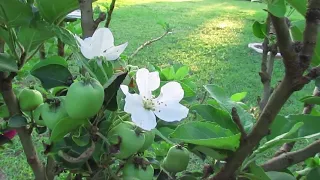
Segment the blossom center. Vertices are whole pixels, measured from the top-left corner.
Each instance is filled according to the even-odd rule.
[[[146,110],[153,111],[155,110],[155,105],[152,99],[147,99],[149,98],[143,100],[143,106]]]

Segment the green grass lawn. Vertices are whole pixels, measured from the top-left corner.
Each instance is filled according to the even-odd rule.
[[[244,91],[249,92],[245,102],[252,106],[256,106],[256,98],[262,94],[262,86],[258,73],[260,69],[261,56],[253,51],[247,48],[248,43],[261,41],[252,35],[251,27],[254,20],[264,20],[266,16],[266,12],[262,10],[265,6],[264,4],[235,0],[143,0],[139,1],[133,0],[119,0],[110,27],[115,36],[116,44],[118,44],[128,41],[129,45],[125,52],[126,55],[130,55],[135,49],[147,40],[158,36],[163,33],[162,27],[156,23],[162,21],[168,22],[174,31],[163,39],[144,49],[130,62],[133,64],[143,66],[152,63],[161,66],[167,66],[171,63],[181,63],[190,66],[197,83],[199,98],[203,94],[204,90],[201,86],[206,85],[211,78],[212,82],[221,86],[230,94]],[[27,165],[26,160],[16,137],[14,145],[10,146],[5,150],[0,152],[0,168],[6,174],[8,179],[32,179],[31,171]],[[282,110],[281,114],[298,113],[302,112],[303,104],[297,101],[300,97],[312,94],[313,84],[311,84],[299,92],[294,94]],[[281,78],[284,72],[281,61],[277,60],[275,63],[273,84],[276,84]],[[297,19],[298,15],[294,14],[292,19]],[[38,142],[39,151],[41,151],[41,143]],[[98,4],[104,3],[105,0],[99,0]]]

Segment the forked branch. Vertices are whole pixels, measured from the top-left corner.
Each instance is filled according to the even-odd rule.
[[[304,38],[302,50],[299,56],[295,51],[294,46],[291,38],[288,26],[285,19],[271,15],[271,19],[276,31],[278,46],[282,55],[285,68],[285,76],[277,88],[276,88],[253,128],[251,132],[230,158],[222,169],[211,179],[218,180],[226,180],[235,179],[235,173],[241,165],[247,156],[251,154],[254,148],[258,145],[262,138],[268,134],[270,126],[274,119],[293,92],[300,90],[307,83],[306,79],[310,79],[319,74],[313,72],[305,77],[303,74],[309,66],[314,50],[318,33],[318,27],[320,19],[320,1],[316,0],[310,0],[308,6],[308,10],[306,14],[306,28],[304,34]]]

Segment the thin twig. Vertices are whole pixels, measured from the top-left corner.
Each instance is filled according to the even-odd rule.
[[[65,46],[64,42],[59,38],[58,37],[58,42],[57,46],[58,52],[57,51],[58,56],[63,57],[64,57],[65,53],[65,49],[64,51]],[[64,22],[61,22],[59,25],[60,27],[64,27]]]
[[[200,104],[203,104],[207,98],[208,94],[208,91],[205,91],[203,96],[200,101]],[[212,75],[211,77],[207,84],[212,84],[214,79]]]
[[[0,53],[3,53],[4,52],[4,48],[5,42],[4,40],[0,38]]]
[[[95,24],[94,29],[96,30],[100,23],[106,19],[106,13],[102,12],[100,12],[99,16],[94,22],[94,26]]]
[[[105,27],[108,28],[110,24],[112,18],[112,14],[115,7],[116,0],[112,0],[112,1],[108,10],[108,14],[106,24],[105,22]]]
[[[39,54],[40,60],[44,60],[46,57],[45,47],[44,44],[42,44],[39,50]]]
[[[71,56],[72,58],[73,53],[71,53],[66,59],[67,61],[70,60]]]
[[[232,109],[231,116],[232,114],[232,119],[237,126],[239,131],[240,131],[241,135],[241,141],[243,141],[247,136],[247,135],[243,126],[241,123],[240,117],[239,116],[237,112],[237,110],[234,106]]]
[[[147,46],[157,41],[158,41],[167,35],[170,31],[168,30],[166,30],[162,35],[158,37],[151,40],[147,41],[144,43],[133,52],[129,57],[130,59],[134,57],[136,54],[137,56],[137,53]]]
[[[270,98],[269,97],[265,97],[265,93],[266,94],[269,92],[266,89],[266,85],[264,84],[268,81],[270,81],[270,77],[268,76],[267,71],[268,67],[267,67],[269,48],[269,35],[271,22],[271,18],[270,15],[268,15],[266,21],[266,32],[267,34],[262,45],[263,49],[263,52],[261,64],[261,69],[259,73],[260,78],[262,83],[264,86],[264,94],[262,98],[259,103],[260,109],[261,110],[263,109],[267,101],[266,99]]]

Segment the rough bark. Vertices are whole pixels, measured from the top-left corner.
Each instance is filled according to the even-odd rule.
[[[46,174],[47,180],[54,180],[55,174],[56,176],[55,172],[56,174],[55,169],[56,165],[55,161],[52,156],[48,156],[47,159],[46,170]]]
[[[25,154],[27,159],[28,164],[29,164],[33,171],[36,180],[44,180],[45,178],[44,168],[38,157],[35,147],[32,140],[31,135],[26,127],[22,127],[16,129]],[[0,91],[7,106],[9,110],[11,116],[18,114],[21,114],[18,101],[15,94],[14,93],[12,87],[12,79],[10,75],[6,77],[5,73],[1,72],[0,73]]]
[[[319,75],[317,69],[310,72],[307,76],[303,76],[304,71],[309,67],[315,46],[318,32],[318,26],[320,18],[320,0],[309,0],[308,9],[306,16],[306,28],[304,35],[303,47],[301,53],[298,55],[295,51],[288,28],[288,26],[285,19],[271,15],[272,24],[274,25],[277,38],[278,46],[282,55],[285,68],[285,75],[282,81],[273,93],[253,128],[251,132],[230,158],[228,159],[226,165],[211,179],[218,180],[226,180],[235,179],[235,173],[247,156],[251,154],[254,148],[258,145],[262,138],[268,134],[270,126],[274,119],[293,92],[297,91],[304,87],[305,83],[308,83],[313,78]]]
[[[82,34],[82,38],[84,39],[92,36],[95,30],[96,30],[100,23],[106,19],[106,14],[104,13],[100,13],[98,18],[95,21],[93,17],[92,0],[78,0],[80,6],[81,14],[81,20]]]
[[[284,153],[270,160],[263,165],[262,164],[262,168],[266,171],[280,171],[289,167],[292,165],[302,162],[308,158],[315,156],[316,154],[320,152],[320,140],[318,140],[316,141],[305,148],[297,151],[293,152]]]
[[[92,1],[93,0],[79,0],[79,2],[81,13],[81,18],[82,36],[84,38],[91,37],[93,34],[95,30],[95,23],[93,18]]]
[[[0,53],[3,53],[4,52],[4,48],[5,42],[4,40],[0,38]]]

